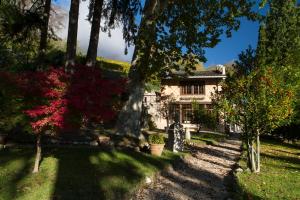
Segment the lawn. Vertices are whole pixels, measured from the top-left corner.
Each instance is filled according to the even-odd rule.
[[[29,200],[43,200],[52,199],[56,200],[77,199],[123,199],[128,197],[138,186],[144,182],[146,176],[150,176],[162,169],[179,157],[179,155],[166,151],[162,157],[153,157],[147,154],[130,151],[108,150],[102,150],[95,148],[44,148],[43,151],[44,156],[40,168],[39,174],[31,174],[34,160],[34,150],[29,148],[0,150],[0,200],[16,199]]]
[[[191,142],[202,145],[209,144],[207,145],[212,145],[217,144],[226,138],[226,135],[221,133],[205,132],[202,132],[198,133],[191,133]]]
[[[261,174],[252,174],[249,172],[245,172],[237,174],[239,189],[237,195],[242,199],[274,199],[283,200],[281,199],[300,200],[300,145],[284,144],[274,141],[269,140],[263,142],[261,146],[262,150],[261,161]],[[245,157],[240,162],[241,166],[245,166]]]

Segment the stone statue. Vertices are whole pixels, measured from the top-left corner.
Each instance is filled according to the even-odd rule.
[[[169,149],[170,149],[174,152],[183,151],[184,149],[184,139],[185,135],[183,130],[183,126],[181,125],[179,121],[179,117],[177,113],[175,116],[174,123],[171,125],[170,126],[168,132],[168,145]]]

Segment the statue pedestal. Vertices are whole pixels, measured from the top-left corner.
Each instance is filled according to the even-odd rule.
[[[168,145],[169,149],[170,149],[174,152],[183,151],[184,149],[184,141],[185,133],[184,133],[182,125],[179,123],[173,123],[170,127],[168,131]]]
[[[185,139],[187,140],[191,140],[191,137],[190,130],[186,128],[185,131]]]

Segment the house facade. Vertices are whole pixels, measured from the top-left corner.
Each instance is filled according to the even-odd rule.
[[[226,71],[224,66],[218,65],[217,70],[205,71],[196,71],[191,75],[187,75],[183,72],[177,72],[173,75],[162,80],[160,93],[145,93],[144,98],[144,106],[148,108],[148,112],[152,117],[152,119],[158,129],[165,129],[166,127],[174,122],[175,118],[179,119],[184,128],[188,132],[193,131],[198,129],[197,124],[193,124],[192,113],[192,103],[196,102],[208,110],[212,109],[212,95],[216,92],[222,89],[220,85],[221,81],[226,78]]]

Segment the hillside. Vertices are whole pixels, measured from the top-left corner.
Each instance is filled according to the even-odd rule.
[[[228,72],[232,72],[233,70],[233,68],[234,62],[229,62],[225,64],[222,64],[226,67],[226,71]],[[208,67],[207,66],[206,71],[213,71],[217,69],[217,65],[212,65]]]
[[[97,57],[97,65],[104,69],[117,71],[122,72],[127,74],[129,72],[130,64],[131,63],[115,60],[109,59],[101,57]]]

